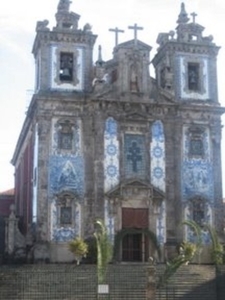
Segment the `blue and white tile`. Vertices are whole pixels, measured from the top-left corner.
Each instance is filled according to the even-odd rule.
[[[73,155],[77,156],[81,156],[83,152],[82,147],[83,143],[82,142],[82,137],[81,128],[82,128],[80,119],[74,119],[74,126],[73,130],[74,134],[74,143],[72,153],[73,151]],[[58,148],[58,123],[60,119],[58,118],[53,118],[52,123],[52,147],[51,151],[52,155],[63,155],[62,153],[63,151],[59,149]],[[72,119],[70,118],[69,118],[70,120]]]
[[[150,157],[151,181],[152,185],[156,187],[162,191],[165,192],[165,176],[166,178],[165,169],[165,143],[164,130],[163,125],[161,121],[157,120],[152,124],[151,131],[152,140],[150,144]]]
[[[110,205],[108,200],[106,198],[105,200],[104,209],[105,219],[105,223],[107,230],[109,238],[112,244],[114,244],[115,230],[115,221],[114,217],[110,212]]]
[[[189,149],[189,143],[188,126],[184,126],[183,133],[183,151],[184,155],[181,168],[181,176],[182,200],[184,202],[197,195],[204,197],[207,201],[212,202],[214,201],[214,181],[213,170],[212,157],[210,145],[210,138],[209,131],[206,127],[205,133],[203,139],[204,153],[204,157],[200,158],[191,157],[188,155]]]
[[[111,117],[110,117],[106,120],[105,124],[104,139],[104,188],[105,192],[109,191],[111,189],[116,186],[119,182],[119,173],[120,175],[119,168],[119,150],[120,152],[118,137],[118,126],[116,120]]]
[[[69,191],[76,194],[81,200],[84,193],[84,162],[82,156],[51,156],[49,163],[49,192],[50,198],[55,194],[65,191]]]
[[[60,225],[60,209],[58,205],[57,207],[56,200],[55,198],[51,204],[51,212],[50,231],[51,239],[52,241],[63,242],[67,242],[75,238],[81,234],[81,207],[78,203],[74,203],[73,208],[74,219],[73,222],[74,226],[69,227],[67,226],[65,227]]]
[[[159,119],[153,123],[151,129],[150,127],[151,132],[152,140],[150,144],[150,156],[151,184],[163,192],[165,192],[166,187],[165,186],[165,180],[166,176],[165,171],[165,140],[163,124]],[[159,209],[159,213],[156,220],[156,231],[157,239],[160,245],[163,245],[166,241],[166,203],[165,198]]]

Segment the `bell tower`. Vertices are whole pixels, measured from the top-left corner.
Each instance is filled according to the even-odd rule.
[[[46,20],[37,22],[36,31],[37,32],[33,47],[33,52],[35,59],[36,71],[35,90],[36,92],[46,90],[89,92],[91,88],[92,58],[93,47],[97,36],[92,34],[90,25],[86,24],[83,29],[78,29],[78,23],[80,16],[74,12],[70,12],[70,0],[60,0],[57,9],[55,16],[56,20],[56,25],[51,31],[48,27],[48,21]]]
[[[198,24],[196,21],[197,14],[195,13],[190,14],[191,19],[186,12],[184,2],[181,5],[181,10],[177,21],[178,25],[175,32],[171,31],[167,33],[161,33],[158,35],[157,42],[159,45],[158,52],[153,60],[153,64],[156,70],[156,77],[158,86],[176,95],[176,101],[201,101],[218,102],[217,89],[216,59],[219,49],[220,48],[213,43],[213,38],[211,35],[206,37],[203,36],[204,27]]]
[[[187,14],[184,3],[182,3],[178,17],[176,30],[165,33],[159,33],[157,40],[159,47],[156,55],[152,61],[156,72],[156,84],[158,89],[170,94],[172,101],[178,108],[173,122],[168,122],[166,128],[172,127],[166,134],[167,143],[166,147],[167,158],[175,158],[172,172],[167,168],[167,178],[173,178],[174,182],[174,209],[176,217],[174,228],[169,228],[176,238],[183,235],[191,241],[193,233],[186,229],[181,234],[177,225],[184,220],[192,220],[201,225],[207,223],[214,227],[221,232],[223,220],[221,177],[221,161],[217,159],[221,157],[221,116],[225,109],[220,107],[217,90],[217,55],[220,49],[213,41],[213,36],[203,36],[204,27],[196,22],[197,13]],[[168,217],[167,224],[171,225],[174,218]],[[205,249],[201,257],[207,256]],[[207,245],[207,235],[203,242]],[[173,149],[167,146],[171,143]],[[169,132],[174,132],[172,137]]]

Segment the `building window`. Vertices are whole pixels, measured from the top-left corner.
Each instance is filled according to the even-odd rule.
[[[188,89],[191,91],[199,91],[200,89],[200,77],[199,79],[200,68],[198,63],[188,63]]]
[[[74,61],[73,53],[63,52],[61,52],[60,55],[60,66],[59,77],[60,81],[66,82],[70,82],[73,81],[73,77]]]
[[[73,146],[73,139],[74,135],[73,128],[74,127],[72,123],[71,125],[71,122],[67,120],[66,120],[59,123],[58,140],[58,148],[64,150],[72,150]]]
[[[75,201],[74,197],[72,194],[68,193],[62,193],[62,194],[58,196],[57,205],[58,203],[58,225],[59,227],[64,226],[62,227],[72,226],[73,224],[73,208]]]
[[[127,178],[133,178],[137,177],[145,179],[146,174],[145,149],[145,137],[142,135],[129,134],[125,134],[125,173]]]
[[[194,127],[189,128],[189,133],[188,131],[189,137],[189,156],[192,157],[196,157],[203,158],[205,154],[204,145],[204,137],[205,129],[201,127],[196,126],[192,126]]]
[[[63,225],[70,225],[72,222],[72,208],[71,206],[67,207],[66,206],[62,206],[60,209],[60,224]]]
[[[198,156],[202,157],[204,154],[204,150],[203,143],[202,139],[194,138],[190,140],[190,148],[189,150],[190,156]]]
[[[199,226],[203,226],[205,221],[205,204],[204,200],[200,198],[197,198],[192,201],[192,207],[193,213],[192,211],[193,217],[193,221],[195,221]]]
[[[165,68],[163,68],[162,70],[161,68],[160,75],[160,84],[162,88],[165,88],[166,83],[165,76]]]

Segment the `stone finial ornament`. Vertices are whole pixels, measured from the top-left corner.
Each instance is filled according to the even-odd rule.
[[[48,20],[44,20],[42,21],[37,21],[36,26],[36,31],[45,30],[49,30],[49,28],[47,27],[49,23],[49,21]]]
[[[185,9],[185,5],[182,1],[181,5],[181,9],[180,13],[178,17],[177,23],[179,24],[183,23],[185,24],[186,22],[187,24],[189,20],[188,15]]]
[[[61,12],[69,12],[70,6],[70,4],[73,2],[69,0],[60,0],[57,8],[58,12],[60,11]]]

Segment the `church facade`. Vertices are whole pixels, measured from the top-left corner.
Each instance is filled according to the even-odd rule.
[[[221,166],[221,116],[225,111],[218,102],[216,61],[219,48],[213,41],[213,36],[203,36],[204,27],[196,23],[195,14],[189,19],[183,3],[177,22],[176,30],[159,34],[157,40],[159,46],[156,54],[152,61],[155,71],[155,78],[150,76],[149,69],[151,47],[137,39],[138,25],[130,26],[134,31],[134,39],[120,44],[116,40],[112,60],[103,61],[100,48],[97,62],[93,66],[93,49],[97,36],[93,34],[90,24],[86,24],[83,29],[79,28],[79,15],[70,11],[70,0],[60,0],[57,8],[56,25],[52,30],[48,28],[48,21],[37,22],[33,53],[35,59],[36,71],[35,91],[13,156],[12,162],[15,167],[15,191],[16,213],[21,218],[20,227],[23,234],[27,234],[31,224],[35,224],[34,240],[37,257],[47,258],[52,262],[64,262],[73,260],[67,248],[67,243],[76,236],[89,237],[93,234],[95,220],[99,218],[105,222],[112,243],[120,232],[124,233],[117,250],[119,261],[147,261],[155,250],[148,233],[152,232],[156,236],[165,258],[171,249],[184,239],[194,240],[193,231],[179,225],[185,220],[194,220],[200,225],[206,223],[212,225],[221,233],[223,229],[223,216]],[[207,233],[203,232],[203,241],[207,247],[211,242]],[[114,28],[116,38],[121,30]]]

